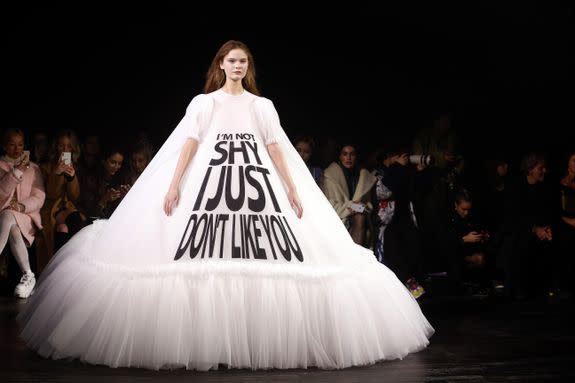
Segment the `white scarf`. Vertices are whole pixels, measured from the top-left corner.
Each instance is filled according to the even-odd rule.
[[[12,158],[7,155],[4,155],[0,157],[0,160],[12,164],[13,166],[18,163],[20,163],[23,159],[25,155],[23,152],[18,158]]]

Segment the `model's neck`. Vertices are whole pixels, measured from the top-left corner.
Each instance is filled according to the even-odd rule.
[[[225,92],[231,95],[238,96],[236,95],[241,95],[244,91],[241,81],[236,82],[234,81],[227,81],[221,89]]]

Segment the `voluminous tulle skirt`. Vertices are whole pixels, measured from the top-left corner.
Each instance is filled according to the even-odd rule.
[[[94,364],[104,364],[112,367],[129,366],[155,369],[181,367],[204,370],[225,366],[250,369],[319,367],[327,369],[368,364],[381,360],[401,358],[426,346],[433,329],[423,315],[416,301],[391,271],[373,259],[355,267],[310,267],[302,265],[277,265],[266,263],[244,263],[225,260],[159,265],[131,266],[100,262],[88,256],[91,242],[107,221],[97,221],[74,236],[46,269],[37,290],[19,316],[24,341],[43,356],[55,358],[75,358]]]

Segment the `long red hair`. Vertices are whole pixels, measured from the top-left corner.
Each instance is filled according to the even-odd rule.
[[[204,93],[209,93],[219,89],[225,84],[226,77],[224,72],[220,67],[226,55],[233,49],[240,49],[244,51],[248,58],[248,67],[246,75],[242,80],[242,84],[244,88],[251,93],[259,96],[260,94],[255,79],[256,75],[254,59],[248,47],[242,42],[235,40],[229,40],[221,46],[213,59],[206,76],[206,81],[204,87]]]

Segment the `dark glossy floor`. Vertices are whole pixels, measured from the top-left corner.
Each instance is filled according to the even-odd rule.
[[[18,337],[18,328],[14,318],[23,303],[9,296],[0,297],[0,382],[164,382],[331,382],[552,382],[575,381],[575,312],[570,300],[559,299],[509,303],[497,298],[434,296],[429,296],[420,304],[436,331],[428,348],[401,361],[382,362],[372,366],[333,371],[309,370],[260,371],[234,370],[199,372],[180,370],[158,372],[146,370],[85,365],[77,361],[57,361],[44,359],[27,349]]]

